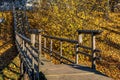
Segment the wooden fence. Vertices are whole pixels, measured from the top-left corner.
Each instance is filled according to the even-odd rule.
[[[40,67],[42,63],[41,58],[42,58],[41,56],[43,51],[47,53],[52,57],[54,57],[60,61],[62,63],[64,63],[64,61],[67,61],[72,64],[79,64],[79,54],[81,54],[91,58],[91,63],[92,63],[91,67],[92,69],[96,69],[96,60],[99,59],[99,56],[96,55],[96,52],[100,52],[100,50],[97,50],[95,45],[96,41],[95,42],[96,35],[100,34],[103,31],[95,30],[78,30],[78,40],[72,40],[64,38],[57,37],[53,36],[46,35],[41,33],[41,31],[36,29],[30,29],[26,31],[28,31],[27,35],[25,34],[24,34],[26,30],[24,29],[26,25],[24,25],[24,21],[22,16],[25,18],[26,14],[23,14],[25,13],[19,11],[15,11],[14,6],[13,8],[14,24],[15,42],[17,46],[17,48],[20,54],[21,66],[21,76],[23,76],[25,80],[27,78],[26,75],[28,75],[29,79],[32,80],[39,80],[41,70]],[[63,42],[69,43],[76,46],[74,46],[75,51],[73,52],[75,55],[75,60],[68,59],[67,57],[63,55]],[[90,43],[91,45],[91,47],[85,46],[81,44],[84,43],[83,36],[85,34],[90,35],[91,39]],[[56,51],[56,50],[53,49],[53,45],[56,44],[54,41],[58,41],[59,42],[58,46],[60,49]],[[90,53],[84,52],[85,51],[80,51],[80,48],[90,50]],[[47,46],[48,44],[49,46],[49,47]]]
[[[30,31],[31,37],[32,38],[28,38],[21,34],[16,31],[15,33],[16,37],[16,44],[18,49],[20,53],[21,63],[21,75],[25,74],[26,72],[29,75],[30,79],[39,79],[40,67],[41,63],[41,59],[42,51],[44,51],[48,53],[52,57],[56,57],[56,58],[60,57],[59,58],[58,60],[62,62],[63,63],[64,63],[62,59],[63,59],[73,64],[79,64],[78,62],[79,58],[78,55],[81,54],[82,54],[91,58],[92,59],[91,62],[92,63],[91,68],[94,69],[96,68],[96,59],[99,59],[99,56],[96,56],[96,52],[100,52],[100,50],[97,50],[95,46],[95,39],[96,35],[100,34],[101,32],[102,31],[94,30],[78,30],[78,35],[79,33],[78,40],[71,40],[63,38],[62,38],[51,36],[40,34],[42,33],[38,30],[34,30],[36,29]],[[62,55],[63,53],[62,45],[64,41],[65,42],[70,43],[75,45],[75,52],[74,52],[76,56],[74,61],[71,60]],[[83,39],[82,35],[85,34],[91,35],[91,47],[89,47],[81,45],[82,43],[82,37]],[[60,45],[60,50],[56,52],[56,51],[53,50],[53,44],[54,44],[53,40],[59,41]],[[91,53],[88,54],[88,53],[80,51],[79,48],[81,48],[91,50]],[[47,39],[46,41],[47,37],[50,41],[50,44],[47,44]],[[47,47],[47,45],[50,45],[50,47]],[[37,40],[36,38],[37,36]],[[54,54],[56,55],[53,55]]]

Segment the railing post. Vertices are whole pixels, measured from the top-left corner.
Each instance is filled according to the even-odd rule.
[[[79,34],[78,37],[78,43],[81,44],[82,44],[82,34]]]
[[[20,77],[23,77],[23,59],[21,53],[20,56]]]
[[[91,36],[91,41],[92,53],[92,69],[96,69],[96,60],[95,59],[96,55],[94,51],[96,46],[95,45],[95,34],[92,33]]]
[[[24,52],[25,50],[25,42],[26,41],[22,40],[22,48]]]
[[[31,43],[34,48],[35,45],[35,34],[33,32],[31,35]],[[32,80],[36,79],[34,77],[34,57],[32,57]],[[32,52],[34,55],[34,50]]]
[[[75,52],[76,50],[75,55],[76,53],[75,63],[78,64],[79,63],[78,58],[79,58],[78,54],[79,48],[78,49],[79,44],[82,44],[82,34],[78,34],[78,44],[75,45]]]
[[[40,32],[39,35],[39,47],[38,60],[38,68],[39,72],[38,75],[39,73],[38,80],[41,80],[39,79],[40,73],[40,68],[41,60],[42,48],[42,42],[41,44],[42,40],[42,37]]]
[[[24,63],[23,63],[24,75],[23,76],[24,80],[27,80],[27,68],[26,68]],[[23,46],[24,44],[23,48],[23,52],[27,55],[27,53],[26,44],[24,40],[23,41]]]
[[[76,58],[75,59],[75,63],[78,64],[78,58],[79,60],[78,53],[78,45],[80,44],[76,44],[75,47],[75,52]]]
[[[25,48],[25,42],[26,41],[22,40],[22,50],[24,54]],[[22,59],[22,63],[23,71],[23,78],[25,76],[24,71],[25,73],[24,63]],[[25,79],[24,78],[24,80],[25,80]]]
[[[21,53],[20,56],[20,75],[22,78],[24,74],[23,61],[23,57]],[[24,40],[22,40],[22,46],[21,46],[24,51]],[[16,38],[19,40],[19,36],[16,35]],[[18,45],[19,43],[19,42],[18,40]]]
[[[46,38],[44,38],[44,48],[46,48]],[[45,49],[44,50],[45,52]]]
[[[60,63],[62,63],[62,54],[63,56],[62,47],[62,41],[60,41]]]
[[[53,45],[53,40],[51,38],[50,43],[50,57],[52,57],[52,53]]]

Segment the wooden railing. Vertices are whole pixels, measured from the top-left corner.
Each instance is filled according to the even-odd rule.
[[[14,20],[14,24],[15,38],[15,42],[17,46],[18,50],[20,54],[21,66],[21,76],[24,76],[24,80],[26,77],[26,73],[29,76],[30,80],[40,80],[39,78],[41,70],[40,68],[41,64],[45,64],[41,61],[41,56],[43,51],[49,54],[51,58],[53,57],[60,61],[62,63],[66,63],[63,61],[67,61],[68,63],[75,64],[79,65],[79,55],[81,54],[91,58],[91,63],[92,63],[91,67],[92,69],[96,69],[96,60],[100,57],[95,54],[101,51],[97,49],[96,50],[95,42],[96,44],[95,38],[97,37],[95,36],[99,34],[103,31],[95,30],[78,30],[78,40],[72,40],[64,38],[57,37],[53,36],[46,35],[41,33],[42,32],[36,29],[33,29],[29,30],[28,35],[25,35],[23,29],[24,25],[21,24],[23,24],[23,22],[18,23],[20,18],[21,20],[21,15],[20,17],[18,12],[17,14],[13,7]],[[75,59],[73,60],[68,58],[64,55],[63,54],[63,47],[64,42],[65,42],[74,46],[74,50],[76,51],[72,52],[75,54]],[[81,44],[85,43],[84,42],[83,38],[84,33],[86,35],[90,35],[90,47]],[[60,42],[59,43],[57,47],[59,47],[59,50],[54,50],[54,44],[57,44],[54,41]],[[88,53],[84,51],[80,51],[81,48],[84,49],[90,50],[90,52]],[[27,37],[29,35],[32,37]],[[20,24],[22,27],[18,25]],[[68,46],[67,48],[69,48]]]
[[[79,59],[78,55],[81,54],[82,54],[91,58],[93,60],[91,61],[92,65],[91,68],[94,69],[96,68],[96,59],[99,59],[99,56],[96,56],[96,52],[100,52],[100,50],[97,50],[95,46],[95,36],[101,33],[101,31],[95,30],[80,30],[78,31],[79,37],[78,35],[78,40],[71,40],[63,38],[62,38],[51,36],[41,34],[41,32],[37,30],[32,30],[30,31],[31,37],[32,38],[28,38],[21,34],[17,32],[15,32],[16,38],[16,44],[21,56],[20,55],[21,61],[21,75],[25,74],[24,73],[24,72],[28,72],[27,73],[30,77],[32,79],[37,77],[38,80],[39,78],[40,66],[42,62],[41,61],[41,57],[42,51],[46,52],[47,53],[52,57],[54,57],[60,61],[62,63],[64,63],[64,59],[65,60],[73,64],[80,64],[78,63]],[[75,45],[75,52],[74,52],[76,56],[75,59],[75,60],[68,59],[66,56],[63,56],[63,42],[71,43],[71,44]],[[82,37],[83,39],[82,35],[85,34],[91,35],[91,47],[83,46],[82,43]],[[53,44],[54,44],[53,40],[59,41],[60,45],[60,49],[59,51],[53,50]],[[79,50],[79,48],[81,48],[91,50],[91,53],[87,54],[89,53],[84,52]],[[48,42],[47,39],[51,40],[50,41],[50,44],[46,43]],[[50,45],[50,47],[47,47],[47,45]],[[37,43],[37,47],[36,45]]]
[[[25,73],[26,71],[29,76],[31,80],[32,78],[32,80],[36,78],[36,77],[39,78],[40,67],[39,69],[39,67],[41,62],[40,61],[41,47],[41,34],[39,34],[39,44],[38,42],[39,46],[39,49],[35,48],[35,34],[33,33],[31,33],[31,39],[24,36],[17,32],[15,32],[16,36],[16,42],[15,40],[19,53],[20,51],[21,66],[21,75],[25,74],[24,75],[25,77],[26,74]]]
[[[65,63],[61,60],[63,59],[69,62],[74,63],[75,63],[75,62],[69,59],[64,56],[63,55],[63,48],[62,50],[63,46],[63,42],[65,42],[73,44],[77,44],[79,42],[77,40],[73,40],[62,38],[51,36],[46,35],[42,35],[43,39],[44,37],[44,41],[43,44],[44,42],[43,50],[48,53],[50,53],[50,56],[55,58],[60,61],[62,62],[60,63]],[[54,45],[53,40],[59,41],[60,45],[59,43],[60,47],[59,45],[60,49],[59,51],[53,50],[53,43]],[[49,45],[49,44],[45,44],[47,43],[46,39],[49,39],[50,40],[50,46],[49,48],[45,46],[48,45]],[[54,54],[56,55],[53,55]],[[57,56],[57,57],[56,58],[56,56]],[[59,57],[59,58],[58,59],[58,57]]]
[[[47,50],[45,50],[44,51],[48,50],[46,51],[49,53],[50,53],[51,56],[53,56],[52,53],[54,53],[58,56],[60,57],[60,62],[62,58],[65,60],[66,60],[72,63],[78,64],[78,59],[79,61],[78,57],[79,59],[78,55],[81,54],[82,54],[91,58],[92,58],[92,62],[91,60],[92,64],[92,68],[95,69],[96,68],[95,64],[96,66],[96,59],[100,59],[100,57],[96,55],[96,52],[100,52],[100,50],[96,49],[95,44],[95,36],[101,33],[103,31],[95,30],[78,30],[78,35],[79,33],[78,40],[71,40],[63,38],[55,37],[54,36],[42,35],[44,38],[44,47],[43,48]],[[76,56],[75,61],[73,61],[69,59],[62,55],[63,53],[62,54],[63,50],[62,52],[62,46],[63,42],[72,43],[70,44],[75,44],[75,52],[74,52]],[[91,46],[92,47],[83,46],[82,43],[82,37],[83,39],[82,35],[85,34],[91,35],[91,44],[90,42]],[[59,41],[60,43],[60,51],[55,52],[54,50],[53,52],[53,40]],[[86,49],[91,51],[91,53],[87,54],[89,53],[84,52],[79,50],[79,48],[81,48]],[[46,45],[46,41],[47,43],[46,38],[49,38],[50,42],[50,48],[47,48]],[[54,57],[56,57],[55,55]]]
[[[96,43],[95,38],[96,40],[96,35],[100,34],[102,31],[98,30],[78,30],[79,37],[78,40],[79,38],[78,42],[79,42],[77,49],[76,47],[77,51],[76,55],[77,53],[76,58],[76,62],[78,65],[78,53],[79,53],[83,54],[92,58],[92,62],[91,60],[92,64],[92,69],[96,69],[96,60],[101,58],[95,54],[97,53],[95,52],[100,52],[100,50],[96,49]],[[82,35],[85,34],[91,35],[91,47],[83,46],[79,44],[82,44]],[[78,51],[78,47],[86,49],[91,50],[91,54],[86,53],[84,52]]]

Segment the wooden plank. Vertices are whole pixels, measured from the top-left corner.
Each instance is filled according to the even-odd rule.
[[[86,76],[85,75],[95,74],[96,73],[91,73],[87,72],[89,73],[74,73],[66,74],[62,74],[56,75],[58,74],[54,75],[56,74],[52,75],[45,75],[48,76],[65,76],[63,75],[71,76],[82,75]]]
[[[51,64],[53,65],[45,65],[41,66],[41,70],[44,74],[46,79],[49,80],[113,80],[113,79],[106,76],[99,72],[87,67],[78,65],[69,65],[63,64],[55,65]]]

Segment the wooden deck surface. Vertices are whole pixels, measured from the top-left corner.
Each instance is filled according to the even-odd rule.
[[[41,70],[44,75],[44,78],[46,78],[42,80],[113,80],[113,79],[106,76],[101,73],[90,68],[85,66],[75,65],[60,64],[56,65],[52,63],[44,58],[41,60],[41,61],[45,64],[41,65]]]

